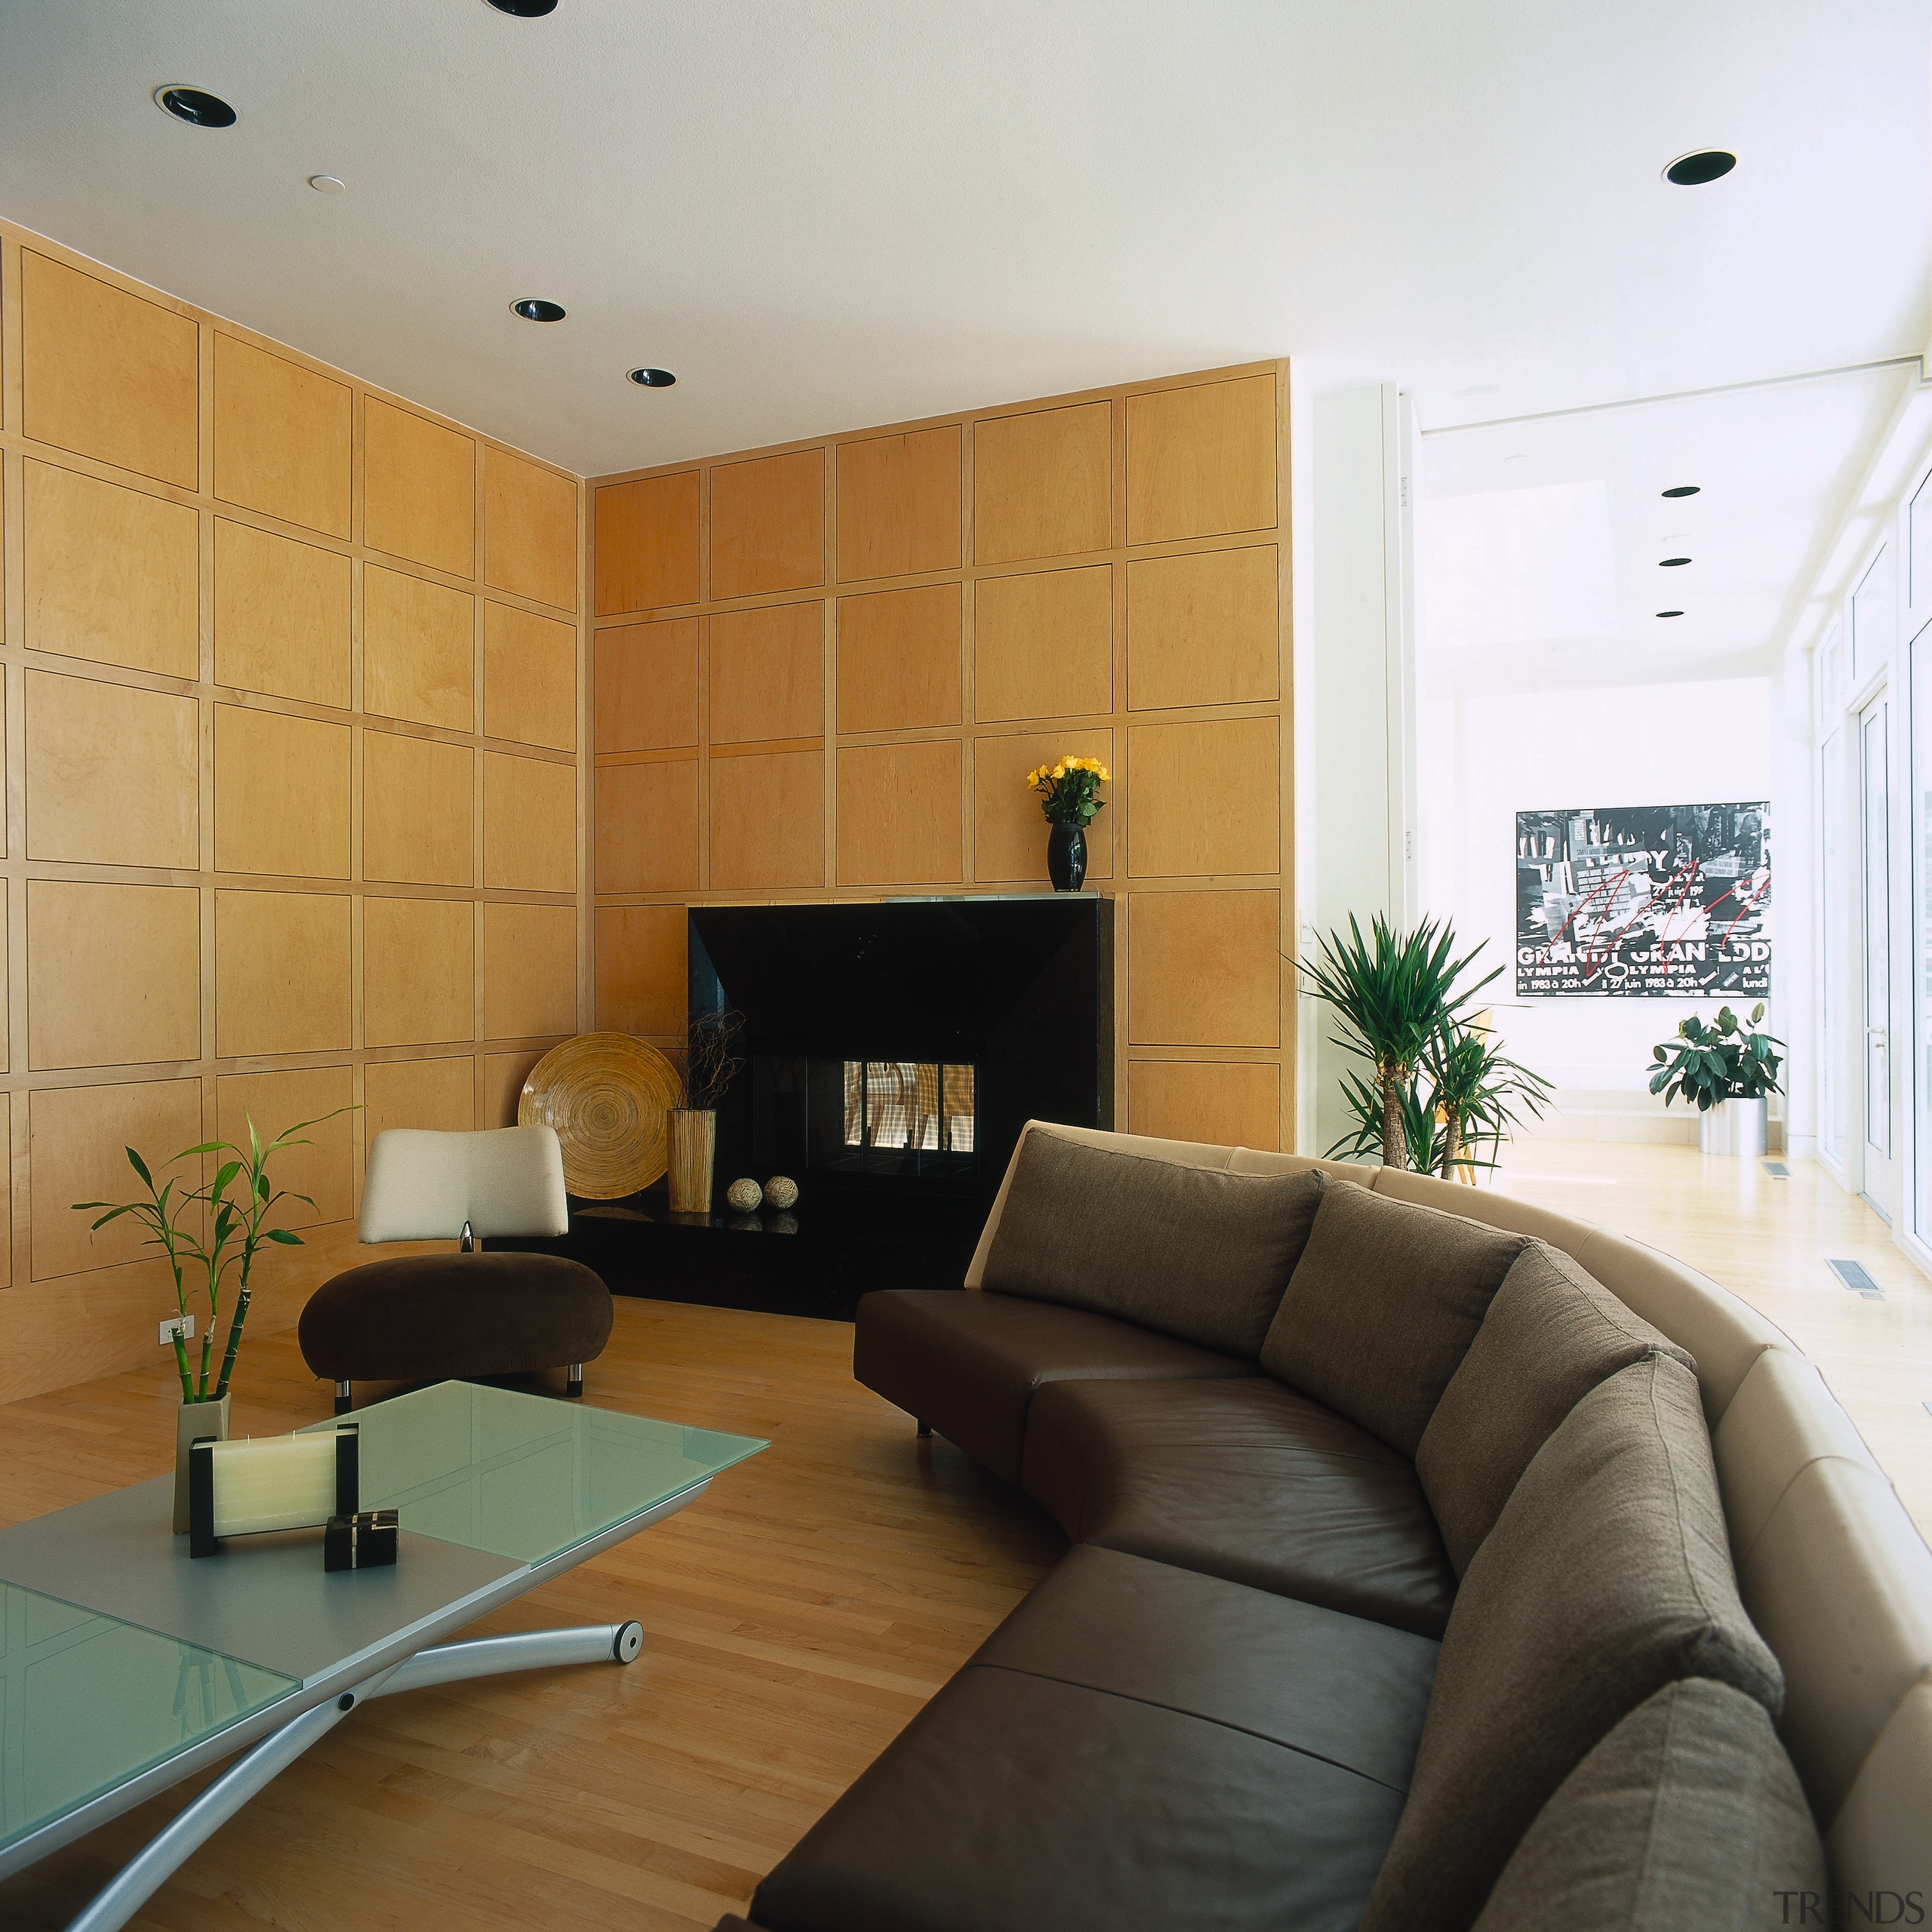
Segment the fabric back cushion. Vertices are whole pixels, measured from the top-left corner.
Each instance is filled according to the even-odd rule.
[[[1574,1767],[1622,1718],[1666,1684],[1694,1675],[1730,1683],[1777,1715],[1783,1699],[1779,1665],[1747,1618],[1738,1596],[1695,1375],[1674,1358],[1652,1353],[1621,1371],[1584,1396],[1538,1451],[1469,1567],[1451,1611],[1407,1804],[1363,1922],[1363,1932],[1457,1932],[1469,1924],[1534,1817]]]
[[[1463,1572],[1537,1450],[1583,1394],[1652,1349],[1660,1349],[1694,1368],[1689,1356],[1614,1298],[1565,1254],[1534,1239],[1511,1267],[1420,1439],[1416,1468],[1458,1575]]]
[[[1475,1921],[1478,1932],[1749,1932],[1781,1922],[1778,1894],[1812,1894],[1814,1923],[1823,1924],[1824,1852],[1794,1769],[1763,1709],[1754,1700],[1715,1681],[1690,1679],[1665,1687],[1623,1719],[1570,1774],[1531,1826]]]
[[[1258,1177],[1186,1166],[1029,1131],[1023,1140],[983,1278],[984,1288],[1104,1313],[1211,1349],[1254,1360],[1303,1249],[1327,1183],[1319,1172]]]
[[[1260,1352],[1266,1370],[1331,1406],[1412,1458],[1437,1404],[1481,1326],[1491,1299],[1527,1239],[1426,1207],[1386,1198],[1351,1183],[1330,1182],[1307,1242]]]

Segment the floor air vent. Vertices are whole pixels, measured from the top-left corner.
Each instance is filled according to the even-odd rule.
[[[1774,1178],[1789,1179],[1791,1170],[1786,1163],[1780,1161],[1767,1161],[1764,1164],[1765,1171]]]
[[[1868,1299],[1884,1299],[1884,1291],[1861,1263],[1854,1260],[1833,1259],[1827,1263],[1844,1285]]]

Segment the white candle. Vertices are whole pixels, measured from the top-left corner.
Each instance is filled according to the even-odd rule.
[[[337,1498],[337,1436],[332,1431],[310,1435],[217,1442],[211,1446],[214,1535],[219,1537],[321,1524],[335,1512]]]

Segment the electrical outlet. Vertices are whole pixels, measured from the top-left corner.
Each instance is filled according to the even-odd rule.
[[[161,1345],[165,1346],[171,1345],[178,1333],[183,1341],[192,1340],[194,1333],[194,1316],[190,1314],[162,1321],[159,1324],[158,1340]]]

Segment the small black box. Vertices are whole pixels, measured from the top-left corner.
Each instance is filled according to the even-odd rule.
[[[392,1509],[330,1517],[325,1528],[324,1543],[325,1568],[327,1571],[393,1565],[397,1561],[399,1523],[398,1511]]]

